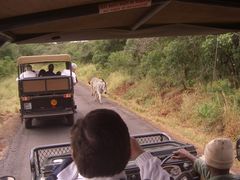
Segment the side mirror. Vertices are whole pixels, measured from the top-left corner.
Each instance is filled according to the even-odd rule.
[[[239,138],[236,143],[236,150],[237,158],[240,162],[240,138]]]
[[[16,180],[15,177],[11,176],[2,176],[4,177],[0,177],[0,180]]]

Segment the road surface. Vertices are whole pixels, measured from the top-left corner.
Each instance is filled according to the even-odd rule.
[[[36,146],[52,144],[60,143],[69,142],[69,135],[70,127],[66,127],[63,123],[56,122],[56,120],[52,119],[45,122],[44,121],[38,122],[40,121],[34,122],[36,127],[30,130],[26,129],[21,125],[16,133],[16,135],[11,142],[11,144],[5,158],[0,161],[0,176],[6,175],[10,175],[15,176],[17,180],[30,180],[31,178],[29,159],[30,150]],[[139,117],[135,114],[111,101],[103,97],[103,103],[101,104],[95,102],[93,97],[91,96],[89,88],[88,86],[78,84],[75,88],[75,99],[77,106],[77,112],[75,115],[75,119],[82,117],[91,110],[99,108],[105,108],[112,109],[118,112],[127,124],[129,128],[130,134],[137,134],[141,133],[154,132],[158,130]]]

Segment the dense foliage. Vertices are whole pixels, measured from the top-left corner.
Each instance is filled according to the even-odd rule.
[[[160,87],[164,85],[169,87],[182,85],[185,88],[192,86],[196,83],[201,82],[206,83],[220,79],[228,79],[232,87],[239,88],[240,76],[239,72],[240,66],[240,57],[239,34],[224,34],[216,36],[208,36],[180,37],[131,39],[125,40],[110,40],[92,41],[78,42],[60,43],[38,44],[19,45],[13,44],[7,44],[0,48],[0,59],[9,61],[14,60],[19,56],[24,55],[47,54],[51,54],[68,53],[72,55],[73,59],[83,63],[91,63],[96,64],[98,68],[102,69],[108,73],[116,71],[123,71],[128,73],[138,79],[143,79],[147,77],[152,79],[156,85]],[[8,73],[8,69],[13,66],[6,66],[6,62],[0,64],[0,75],[3,76]]]

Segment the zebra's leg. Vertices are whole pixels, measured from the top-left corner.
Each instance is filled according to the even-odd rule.
[[[101,93],[99,92],[97,92],[98,96],[99,103],[102,103]]]
[[[94,90],[92,85],[91,88],[91,95],[94,96]]]
[[[98,100],[98,95],[96,91],[94,91],[95,102],[96,101]]]

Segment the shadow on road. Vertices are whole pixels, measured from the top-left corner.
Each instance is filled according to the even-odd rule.
[[[62,117],[50,117],[52,118],[48,117],[50,118],[43,118],[33,119],[33,127],[31,129],[37,130],[37,129],[41,130],[39,129],[54,129],[58,128],[56,129],[63,128],[68,128],[72,127],[68,125],[67,126],[66,119]]]

